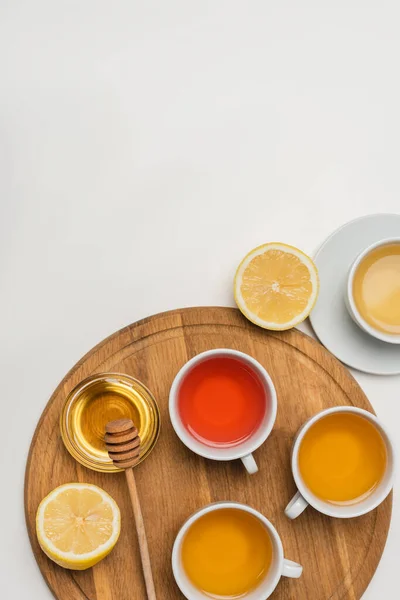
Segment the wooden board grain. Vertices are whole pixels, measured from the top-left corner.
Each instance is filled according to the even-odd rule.
[[[296,330],[280,333],[263,331],[247,322],[237,310],[228,308],[191,308],[157,315],[126,327],[105,340],[87,354],[67,375],[54,393],[44,411],[33,438],[26,469],[25,492],[26,521],[34,554],[43,575],[58,600],[142,600],[146,597],[129,497],[123,474],[106,474],[93,472],[77,464],[64,448],[59,432],[59,415],[67,394],[83,378],[98,372],[123,372],[138,378],[152,390],[160,406],[162,422],[160,438],[155,449],[135,471],[147,532],[158,600],[174,600],[183,598],[173,580],[171,569],[171,551],[174,539],[182,523],[195,510],[213,501],[232,500],[249,504],[263,513],[275,524],[282,538],[286,557],[304,564],[304,574],[300,580],[282,579],[272,597],[277,600],[359,600],[371,579],[382,555],[390,523],[392,503],[391,496],[377,509],[368,515],[352,520],[339,520],[326,517],[310,508],[293,523],[284,517],[283,509],[296,490],[290,471],[290,449],[296,431],[306,419],[322,409],[338,405],[353,405],[372,411],[371,405],[347,369],[314,340]],[[204,350],[219,347],[233,348],[250,354],[263,364],[273,378],[278,393],[278,413],[275,428],[266,442],[255,454],[261,472],[249,477],[240,462],[218,463],[197,457],[184,446],[175,435],[168,417],[168,394],[173,379],[180,367],[191,357]],[[66,482],[89,482],[101,486],[117,500],[122,512],[122,534],[116,548],[105,560],[86,572],[71,572],[58,567],[41,552],[35,536],[35,514],[40,500],[55,487]]]

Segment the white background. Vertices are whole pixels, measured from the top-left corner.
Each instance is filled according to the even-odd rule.
[[[231,283],[237,263],[250,248],[267,241],[282,239],[312,254],[328,234],[347,220],[373,212],[400,212],[400,165],[399,7],[398,0],[279,0],[238,1],[234,0],[112,0],[0,0],[0,331],[1,489],[0,563],[1,597],[8,600],[37,600],[51,597],[31,555],[23,515],[23,476],[30,439],[48,397],[70,367],[97,342],[120,327],[152,313],[189,305],[232,305]],[[380,566],[363,600],[395,599],[400,561],[400,504],[396,501],[389,541]],[[400,378],[354,374],[394,436],[400,439]]]

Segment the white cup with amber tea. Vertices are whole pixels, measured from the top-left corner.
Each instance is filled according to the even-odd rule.
[[[381,240],[369,246],[357,256],[349,271],[346,294],[346,305],[352,318],[360,328],[372,336],[382,341],[393,344],[400,344],[400,237]]]
[[[285,509],[286,516],[291,519],[295,519],[310,505],[316,510],[330,517],[343,518],[359,517],[373,510],[383,502],[392,490],[395,470],[395,454],[393,444],[388,431],[380,421],[370,412],[354,406],[344,406],[327,409],[315,415],[303,424],[294,441],[291,463],[293,475],[298,491]]]
[[[245,600],[265,600],[271,596],[282,577],[296,579],[301,577],[303,569],[301,565],[285,558],[281,538],[273,525],[264,515],[247,505],[229,501],[210,504],[199,510],[184,523],[175,540],[172,555],[172,568],[177,585],[187,600],[238,599]]]

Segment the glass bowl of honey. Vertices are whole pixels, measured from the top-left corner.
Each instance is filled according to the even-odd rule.
[[[82,465],[96,471],[109,473],[120,471],[113,464],[108,455],[104,442],[105,426],[110,421],[123,418],[131,418],[138,430],[141,441],[141,450],[138,464],[146,458],[154,447],[160,431],[160,415],[158,406],[150,390],[139,381],[129,375],[116,373],[104,373],[91,376],[81,382],[71,391],[66,399],[60,418],[60,426],[62,439],[69,453]]]

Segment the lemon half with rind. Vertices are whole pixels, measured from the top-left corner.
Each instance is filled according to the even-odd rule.
[[[234,282],[234,296],[239,309],[253,323],[263,328],[273,330],[286,330],[292,328],[302,322],[310,313],[314,306],[318,296],[319,288],[319,280],[317,268],[311,258],[295,247],[277,242],[260,245],[247,254],[238,267]]]
[[[92,567],[111,552],[119,538],[121,523],[120,512],[118,506],[111,496],[103,490],[95,485],[78,483],[70,483],[57,488],[42,500],[37,511],[36,522],[36,528],[39,544],[48,557],[59,565],[67,569],[84,570]]]

